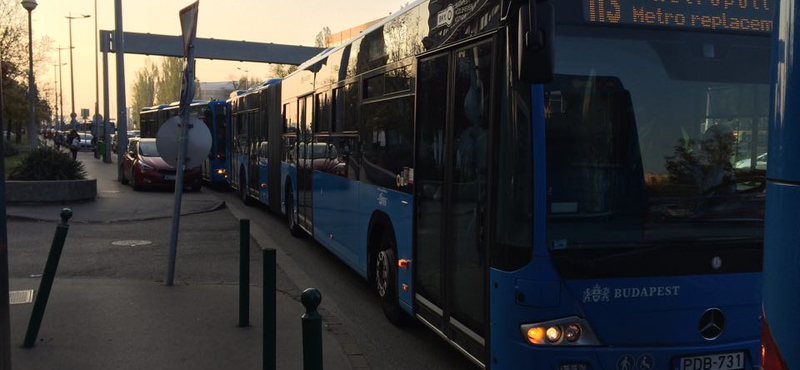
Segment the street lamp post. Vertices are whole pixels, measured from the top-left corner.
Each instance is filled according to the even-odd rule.
[[[236,66],[237,70],[243,71],[245,74],[245,88],[242,90],[245,90],[249,87],[247,86],[249,83],[249,70],[238,67],[237,68]]]
[[[70,47],[69,45],[70,53],[70,71],[71,93],[71,111],[70,118],[71,116],[70,124],[73,128],[78,123],[76,119],[77,115],[75,112],[74,85],[74,72],[72,37],[72,19],[82,19],[90,17],[89,15],[82,14],[78,16],[71,16],[71,12],[68,16],[64,16],[69,20],[69,33]]]
[[[56,49],[59,51],[59,90],[60,102],[59,100],[61,114],[58,118],[58,124],[59,130],[63,130],[64,128],[63,116],[64,112],[63,105],[63,86],[62,73],[61,66],[68,64],[66,63],[61,63],[61,50],[66,50],[69,48],[62,48],[60,47]]]
[[[33,66],[32,31],[32,11],[38,6],[36,0],[22,0],[21,5],[28,11],[29,39],[29,82],[28,97],[30,114],[30,118],[28,128],[28,139],[31,152],[36,149],[37,143],[37,131],[35,121],[35,91]]]
[[[55,67],[61,67],[57,64],[53,64],[54,70],[53,68],[54,74],[54,96],[55,94],[54,100],[55,114],[54,125],[57,129],[58,115],[58,72]]]

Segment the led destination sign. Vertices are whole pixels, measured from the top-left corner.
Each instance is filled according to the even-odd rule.
[[[778,0],[583,0],[584,18],[588,22],[606,24],[658,26],[716,30],[761,32],[771,32],[773,28],[773,16]]]

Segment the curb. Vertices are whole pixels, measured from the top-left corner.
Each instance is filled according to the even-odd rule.
[[[107,220],[70,220],[70,224],[103,224],[122,223],[147,221],[172,218],[172,215],[166,215],[162,216],[158,216],[125,219]],[[181,216],[186,216],[213,212],[227,208],[226,202],[221,200],[209,208],[188,212],[181,212]],[[60,219],[48,219],[8,214],[6,218],[10,221],[33,222],[56,222]]]

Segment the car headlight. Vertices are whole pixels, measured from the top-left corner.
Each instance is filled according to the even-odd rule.
[[[146,164],[143,161],[139,161],[139,165],[142,170],[145,171],[151,171],[155,170],[155,168]]]
[[[520,326],[521,333],[528,343],[537,346],[599,346],[601,344],[586,320],[578,317],[567,317],[567,318],[532,324],[525,324]]]

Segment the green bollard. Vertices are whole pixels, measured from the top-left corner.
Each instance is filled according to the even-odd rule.
[[[306,288],[301,295],[301,301],[307,311],[302,317],[303,349],[303,366],[304,370],[323,370],[322,347],[321,317],[317,311],[317,308],[321,302],[322,297],[320,292],[314,288]]]
[[[264,261],[263,270],[263,337],[262,344],[263,361],[262,368],[265,370],[276,370],[276,249],[268,248],[263,250]]]
[[[60,214],[62,221],[57,227],[40,285],[39,291],[36,298],[23,345],[26,349],[34,346],[43,317],[62,251],[69,227],[68,221],[72,216],[72,211],[68,208],[63,208]]]
[[[240,219],[240,234],[239,238],[240,244],[240,249],[239,304],[239,327],[245,327],[249,326],[249,310],[250,298],[249,294],[250,276],[249,266],[250,264],[250,253],[249,249],[250,233],[250,223],[249,219]]]

